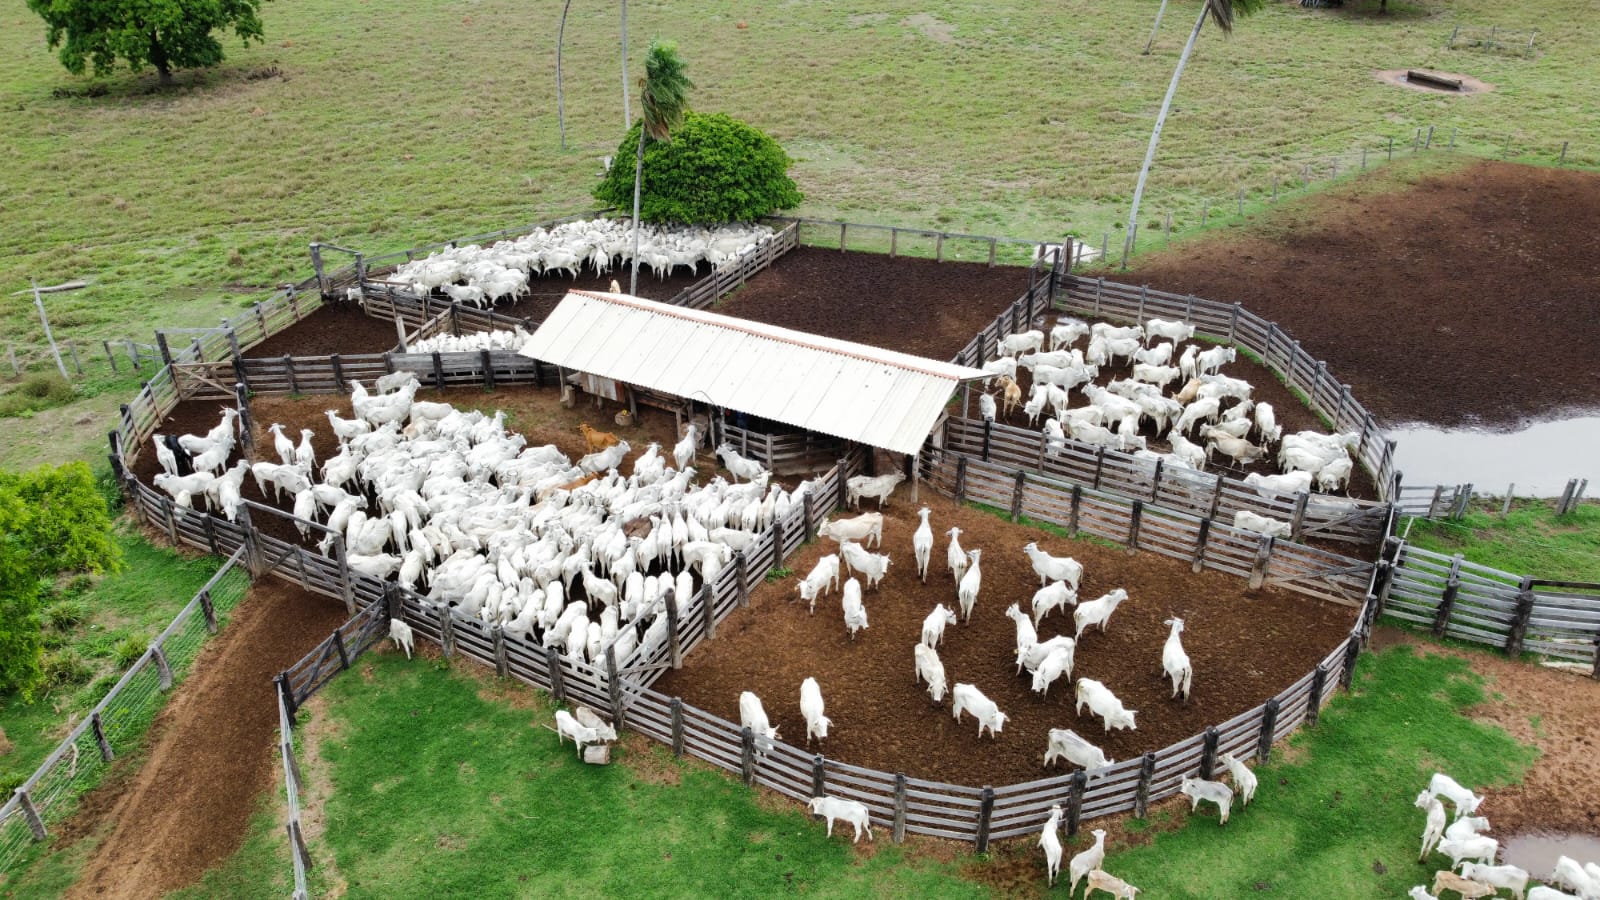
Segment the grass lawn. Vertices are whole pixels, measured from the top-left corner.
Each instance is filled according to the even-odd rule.
[[[1500,501],[1491,502],[1492,509],[1480,507],[1471,509],[1462,521],[1434,521],[1418,519],[1411,524],[1408,541],[1420,547],[1446,554],[1462,553],[1467,560],[1513,573],[1549,580],[1600,582],[1600,504],[1582,503],[1573,514],[1557,519],[1551,501],[1516,501],[1506,517],[1500,515]]]
[[[622,131],[614,8],[574,6],[566,32],[567,149],[559,147],[553,81],[556,4],[479,0],[418,6],[393,0],[265,4],[266,44],[243,49],[229,41],[227,63],[212,71],[180,74],[177,90],[153,93],[154,74],[119,74],[100,83],[67,75],[44,45],[42,23],[18,0],[0,10],[0,247],[0,324],[28,357],[44,347],[29,298],[10,296],[33,276],[46,283],[84,276],[94,287],[47,299],[58,337],[85,342],[167,326],[209,325],[308,269],[307,242],[321,240],[378,252],[586,208],[601,156],[613,153]],[[1140,55],[1154,15],[1149,0],[1044,5],[953,2],[924,10],[885,3],[777,5],[718,0],[698,4],[634,3],[629,11],[635,71],[651,36],[678,39],[696,84],[694,107],[742,116],[774,134],[791,151],[807,214],[1016,236],[1111,232],[1124,213],[1147,136],[1194,8],[1173,8],[1150,55]],[[1457,146],[1498,154],[1509,132],[1514,152],[1549,161],[1569,141],[1568,162],[1600,164],[1600,120],[1583,112],[1600,104],[1600,64],[1578,23],[1589,8],[1580,0],[1542,0],[1512,8],[1482,0],[1396,0],[1389,15],[1272,4],[1226,39],[1207,31],[1185,76],[1149,187],[1145,235],[1170,212],[1179,235],[1196,228],[1203,202],[1214,220],[1241,184],[1262,191],[1310,161],[1410,138],[1418,128],[1458,129]],[[1382,85],[1371,73],[1409,65],[1472,73],[1497,87],[1476,97],[1449,97]],[[1455,25],[1541,29],[1534,57],[1443,49]],[[103,426],[32,444],[55,458],[101,454]],[[22,424],[22,431],[61,424],[44,416]]]
[[[953,845],[916,840],[899,849],[880,838],[858,854],[836,836],[831,842],[793,803],[746,790],[731,776],[673,758],[665,748],[632,736],[617,765],[586,767],[544,727],[553,710],[543,695],[469,669],[385,652],[369,656],[328,688],[326,710],[302,732],[319,734],[320,752],[307,768],[325,773],[331,785],[322,839],[334,861],[318,875],[353,897],[468,896],[764,896],[780,892],[827,896],[958,896],[1031,883],[1028,866],[1042,865],[1032,838],[997,844],[987,859]],[[1413,863],[1422,817],[1410,803],[1433,771],[1443,769],[1467,784],[1494,785],[1514,781],[1535,756],[1498,729],[1473,722],[1469,708],[1487,699],[1486,687],[1461,659],[1398,647],[1363,657],[1353,696],[1341,696],[1312,731],[1301,731],[1262,771],[1257,799],[1219,832],[1213,811],[1185,821],[1186,811],[1171,803],[1127,830],[1149,836],[1141,846],[1113,852],[1105,867],[1159,897],[1321,896],[1332,882],[1342,898],[1394,898],[1435,869]],[[246,849],[241,866],[259,864],[266,851]],[[1069,854],[1087,845],[1087,830],[1067,846]]]

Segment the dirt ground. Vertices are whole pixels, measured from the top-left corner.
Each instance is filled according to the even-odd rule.
[[[887,509],[883,548],[894,560],[881,587],[864,595],[870,624],[852,643],[844,627],[837,592],[818,600],[815,616],[797,601],[796,583],[833,541],[813,541],[785,563],[795,574],[759,587],[748,609],[737,611],[656,689],[737,722],[739,692],[755,691],[784,740],[802,746],[807,732],[797,704],[800,681],[817,677],[834,725],[820,753],[855,765],[970,786],[1024,782],[1050,775],[1042,763],[1049,728],[1071,728],[1119,760],[1169,745],[1259,704],[1313,668],[1351,628],[1355,611],[1276,590],[1247,593],[1242,581],[1210,571],[1195,576],[1182,562],[1087,541],[1073,542],[922,492],[937,537],[927,585],[917,582],[909,540],[918,522],[904,486]],[[1041,701],[1015,672],[1015,625],[1003,612],[1013,602],[1026,609],[1039,582],[1021,548],[1030,540],[1056,555],[1071,555],[1086,566],[1079,594],[1086,601],[1123,586],[1131,596],[1112,616],[1106,633],[1085,633],[1072,674],[1102,680],[1137,716],[1137,730],[1106,733],[1090,712],[1075,716],[1071,686],[1059,680]],[[922,621],[938,602],[956,609],[956,590],[943,562],[951,525],[960,525],[962,547],[983,550],[981,590],[971,623],[949,626],[939,651],[950,683],[972,682],[1009,716],[1001,735],[979,739],[973,718],[952,721],[948,697],[936,708],[923,687],[914,685],[912,647],[919,641]],[[1195,670],[1192,701],[1172,701],[1160,660],[1169,616],[1185,618],[1184,644]],[[1055,612],[1041,623],[1039,638],[1072,633],[1071,619]]]
[[[398,334],[392,321],[367,316],[359,304],[338,299],[323,306],[306,318],[244,353],[246,357],[255,358],[387,352],[398,344]],[[512,303],[503,303],[494,307],[494,313],[513,319],[529,319],[536,324],[544,319],[570,289],[608,291],[613,277],[626,289],[630,274],[624,270],[598,277],[587,271],[576,280],[559,276],[531,279],[529,294]],[[639,282],[639,296],[659,300],[668,300],[710,273],[708,265],[703,264],[694,276],[681,271],[669,278],[659,280],[642,270]],[[440,296],[441,308],[448,299]]]
[[[1282,325],[1334,371],[1375,414],[1389,423],[1424,422],[1446,427],[1500,427],[1600,407],[1600,331],[1593,323],[1595,285],[1600,283],[1600,256],[1575,250],[1592,244],[1600,230],[1600,174],[1484,161],[1451,172],[1422,175],[1401,194],[1351,188],[1334,190],[1282,208],[1238,236],[1189,242],[1144,260],[1117,280],[1236,303]]]
[[[344,607],[336,602],[268,578],[256,584],[225,630],[206,647],[190,674],[158,718],[151,732],[151,748],[134,773],[110,780],[84,798],[80,812],[63,831],[64,843],[91,835],[99,841],[68,898],[125,898],[159,896],[195,882],[205,871],[233,855],[242,844],[258,796],[272,786],[277,758],[275,752],[278,715],[270,679],[311,650],[345,619]]]
[[[716,312],[939,360],[949,360],[1028,289],[1026,268],[929,260],[799,246],[714,307]]]
[[[1600,801],[1591,788],[1600,783],[1600,737],[1600,682],[1583,676],[1485,652],[1466,651],[1425,641],[1406,631],[1383,626],[1374,632],[1373,647],[1384,647],[1402,643],[1413,645],[1421,652],[1454,654],[1468,661],[1473,670],[1489,679],[1487,689],[1492,699],[1473,710],[1475,717],[1502,727],[1518,741],[1538,747],[1540,755],[1520,784],[1485,791],[1480,813],[1493,823],[1495,836],[1501,840],[1527,831],[1600,835]]]

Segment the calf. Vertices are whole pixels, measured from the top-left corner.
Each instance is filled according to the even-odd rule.
[[[870,828],[869,811],[865,805],[857,801],[824,796],[811,799],[807,804],[811,814],[823,816],[827,821],[827,835],[831,838],[831,829],[836,819],[842,819],[854,826],[854,839],[852,843],[858,843],[864,831],[869,841],[874,840]]]
[[[1053,887],[1053,882],[1059,871],[1062,854],[1062,846],[1057,833],[1063,812],[1061,805],[1052,805],[1049,816],[1042,830],[1039,845],[1044,851],[1046,856],[1048,885]]]
[[[1234,782],[1235,788],[1242,806],[1247,806],[1253,798],[1258,781],[1254,773],[1239,760],[1230,753],[1222,753],[1219,759],[1227,769]]]
[[[1527,890],[1530,876],[1528,872],[1514,865],[1487,865],[1469,862],[1462,864],[1460,874],[1466,879],[1500,889],[1509,889],[1518,900],[1523,900]]]
[[[1218,806],[1220,813],[1219,825],[1225,825],[1228,820],[1233,796],[1233,790],[1221,782],[1185,777],[1181,781],[1180,792],[1191,799],[1191,811],[1196,810],[1200,801],[1210,801]]]
[[[1084,896],[1085,900],[1096,891],[1104,891],[1112,896],[1114,900],[1134,900],[1140,889],[1131,885],[1126,882],[1099,869],[1094,869],[1087,874],[1087,887]]]
[[[580,754],[586,744],[599,743],[599,737],[596,729],[583,726],[578,720],[565,710],[558,710],[555,715],[558,738],[558,743],[564,743],[564,738],[572,738]]]
[[[1462,877],[1449,870],[1438,870],[1431,890],[1436,894],[1446,891],[1456,892],[1464,900],[1476,900],[1476,898],[1490,897],[1496,893],[1495,889],[1485,884]]]

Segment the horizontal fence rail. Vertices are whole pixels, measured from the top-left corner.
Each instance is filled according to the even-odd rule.
[[[250,582],[244,575],[243,551],[235,551],[108,692],[0,808],[0,872],[10,868],[32,843],[47,839],[50,825],[64,818],[74,806],[73,800],[96,783],[118,754],[129,753],[165,702],[175,684],[186,675],[208,636],[217,632],[219,618],[230,614],[246,596]]]
[[[1449,556],[1420,548],[1393,537],[1385,547],[1385,567],[1391,568],[1378,596],[1382,612],[1396,620],[1427,628],[1435,635],[1496,647],[1513,656],[1528,652],[1587,667],[1591,677],[1600,678],[1600,584],[1541,580],[1469,562],[1459,555]]]
[[[1278,325],[1236,304],[1230,304],[1062,273],[1055,277],[1061,288],[1055,293],[1057,309],[1087,317],[1141,324],[1150,318],[1178,319],[1194,326],[1196,336],[1223,342],[1254,354],[1336,432],[1355,432],[1360,436],[1354,459],[1372,475],[1381,499],[1388,500],[1396,496],[1398,475],[1393,465],[1395,442],[1387,437],[1371,414],[1352,395],[1349,385],[1341,383],[1328,370],[1326,363],[1311,356]]]
[[[1240,479],[1189,469],[1167,468],[1161,463],[1111,449],[1097,448],[1069,438],[1054,438],[1038,431],[1003,424],[951,417],[944,422],[942,450],[994,462],[1132,498],[1188,514],[1231,522],[1237,512],[1248,511],[1291,524],[1291,540],[1320,539],[1374,546],[1388,535],[1390,507],[1387,503],[1354,500],[1321,494],[1263,494]]]

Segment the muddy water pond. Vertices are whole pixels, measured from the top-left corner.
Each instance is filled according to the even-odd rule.
[[[1600,837],[1592,835],[1531,832],[1502,839],[1500,862],[1517,866],[1527,871],[1537,880],[1544,881],[1549,877],[1559,856],[1568,856],[1580,863],[1600,862]]]
[[[1472,483],[1477,492],[1500,494],[1514,483],[1517,497],[1559,497],[1570,478],[1589,479],[1594,486],[1588,494],[1600,489],[1600,413],[1535,423],[1516,431],[1442,430],[1426,425],[1402,425],[1389,430],[1390,437],[1397,441],[1396,462],[1406,484],[1419,485]]]

